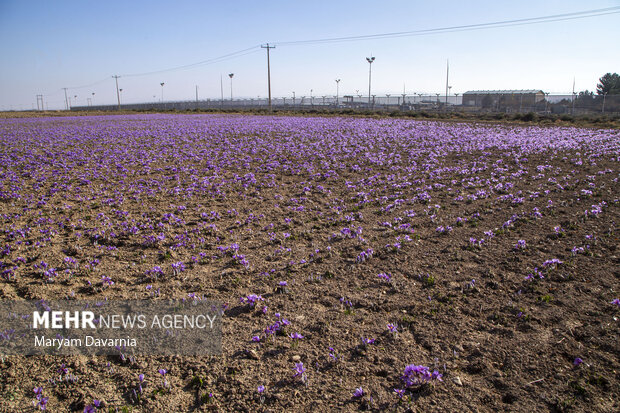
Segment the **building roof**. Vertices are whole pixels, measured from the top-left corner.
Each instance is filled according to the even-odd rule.
[[[463,94],[528,94],[545,93],[541,90],[537,90],[531,89],[529,90],[486,90],[468,91]]]

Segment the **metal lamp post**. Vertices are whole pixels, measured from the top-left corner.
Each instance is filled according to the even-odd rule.
[[[161,89],[161,101],[163,104],[164,99],[163,101],[163,88],[165,84],[166,83],[162,82],[160,83]]]
[[[231,103],[233,100],[233,83],[232,78],[233,80],[234,73],[229,73],[228,75],[230,79],[230,87],[231,99]]]
[[[340,83],[341,79],[335,79],[335,81],[337,85],[336,103],[336,107],[340,106],[339,105],[339,81]]]
[[[372,57],[366,57],[366,59],[369,64],[369,84],[368,101],[368,105],[370,108],[371,100],[371,72],[372,64],[375,60],[375,57],[371,56]]]

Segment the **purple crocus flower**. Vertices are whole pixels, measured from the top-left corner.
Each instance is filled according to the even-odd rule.
[[[356,388],[353,394],[353,398],[359,398],[363,397],[364,393],[362,387],[357,387],[359,388]]]
[[[295,367],[294,371],[295,373],[293,377],[301,377],[303,382],[304,380],[305,382],[305,373],[306,369],[303,365],[303,362],[298,362],[300,363],[295,363]]]

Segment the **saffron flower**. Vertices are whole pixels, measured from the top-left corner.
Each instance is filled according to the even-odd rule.
[[[295,367],[294,372],[296,373],[292,376],[295,377],[300,377],[302,382],[306,383],[307,378],[305,374],[306,370],[307,369],[303,366],[303,362],[298,362],[300,363],[295,363]]]
[[[442,381],[442,375],[435,369],[432,373],[428,367],[421,365],[415,365],[411,364],[406,366],[404,372],[403,376],[401,377],[407,387],[416,386],[428,383],[436,380],[438,381]]]
[[[353,398],[359,398],[363,397],[364,393],[362,387],[357,387],[359,388],[356,388],[353,394]]]

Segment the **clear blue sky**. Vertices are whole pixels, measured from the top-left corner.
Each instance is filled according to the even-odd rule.
[[[50,109],[64,107],[64,94],[60,88],[97,84],[68,91],[83,106],[94,91],[95,104],[115,104],[116,96],[113,74],[123,75],[148,72],[194,63],[268,42],[278,46],[271,54],[273,96],[310,95],[335,95],[335,78],[341,78],[340,94],[368,93],[368,65],[364,58],[373,54],[373,94],[402,93],[404,84],[407,93],[444,92],[446,59],[450,60],[450,91],[459,93],[474,89],[540,89],[551,92],[571,92],[574,77],[576,90],[595,89],[598,78],[607,72],[620,72],[620,14],[539,24],[395,38],[307,45],[279,45],[283,42],[436,28],[535,17],[620,6],[620,1],[525,0],[521,1],[348,1],[182,1],[136,0],[114,1],[61,1],[0,0],[0,30],[2,58],[0,64],[0,109],[30,109],[36,102],[36,94],[42,94]],[[191,100],[198,84],[200,98],[220,98],[220,74],[224,75],[225,97],[231,96],[228,73],[234,72],[233,86],[235,97],[266,97],[267,88],[265,51],[257,47],[252,53],[218,63],[144,76],[124,76],[119,79],[125,103],[160,100],[163,81],[165,100]]]

